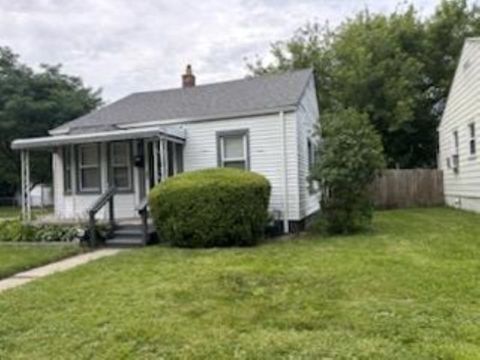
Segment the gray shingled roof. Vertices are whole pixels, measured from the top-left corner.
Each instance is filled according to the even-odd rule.
[[[196,118],[204,118],[224,116],[232,116],[245,114],[266,112],[297,105],[312,73],[312,69],[306,69],[277,74],[267,75],[243,79],[197,86],[192,88],[182,88],[166,90],[134,93],[100,109],[62,125],[54,130],[62,130],[69,129],[69,133],[81,133],[95,131],[104,131],[114,129],[116,125],[175,119]]]

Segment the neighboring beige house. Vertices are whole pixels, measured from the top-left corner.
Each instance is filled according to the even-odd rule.
[[[445,199],[447,204],[454,207],[480,212],[480,157],[478,139],[480,131],[480,38],[471,38],[466,40],[448,99],[443,117],[438,128],[439,138],[439,168],[443,170]]]
[[[183,86],[175,89],[135,93],[50,131],[51,136],[13,141],[12,148],[22,151],[24,188],[29,183],[28,152],[32,150],[47,150],[53,153],[53,178],[55,217],[59,219],[86,219],[92,206],[114,186],[115,190],[113,206],[116,219],[139,219],[138,211],[151,188],[163,179],[181,172],[213,167],[237,167],[260,173],[267,177],[272,186],[270,210],[276,214],[286,233],[303,226],[305,220],[319,209],[319,193],[310,189],[308,179],[317,141],[315,129],[319,114],[313,73],[310,69],[204,85],[195,86],[195,78],[189,65],[183,77]],[[104,206],[96,216],[101,219],[108,219],[108,207]],[[28,214],[30,206],[28,196],[24,198],[24,213]]]

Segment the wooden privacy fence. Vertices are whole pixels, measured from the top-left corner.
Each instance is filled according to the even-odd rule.
[[[443,175],[440,170],[432,169],[393,169],[383,171],[380,177],[377,178],[371,186],[371,191],[374,203],[377,208],[384,209],[437,206],[444,204],[443,183]]]

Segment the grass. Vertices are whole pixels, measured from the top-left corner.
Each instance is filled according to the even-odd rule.
[[[3,219],[8,219],[19,218],[21,215],[21,207],[13,206],[0,206],[0,220]],[[39,216],[46,215],[52,212],[54,210],[50,207],[45,207],[47,208],[33,208],[32,211],[32,216],[34,217]]]
[[[31,244],[22,245],[10,243],[0,243],[0,279],[7,277],[21,271],[40,266],[77,253],[81,251],[81,249],[78,245],[68,244]]]
[[[356,236],[324,238],[311,236],[265,244],[255,248],[240,249],[186,250],[158,247],[126,252],[35,282],[0,295],[0,358],[11,359],[138,359],[280,359],[479,359],[480,352],[480,216],[442,208],[432,209],[380,212],[375,219],[375,232]]]

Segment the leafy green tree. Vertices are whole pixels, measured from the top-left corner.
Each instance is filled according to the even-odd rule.
[[[318,181],[322,190],[321,211],[321,228],[329,233],[351,233],[368,227],[371,223],[373,208],[369,194],[369,186],[377,174],[384,166],[383,150],[380,137],[369,121],[368,115],[359,113],[352,108],[325,114],[323,118],[321,134],[323,139],[319,152],[318,160],[312,172],[312,178]]]
[[[404,7],[389,15],[371,13],[367,10],[344,22],[335,30],[316,24],[309,24],[298,30],[290,40],[273,44],[271,52],[275,60],[270,64],[264,66],[260,60],[248,66],[254,74],[312,66],[315,70],[317,87],[321,111],[330,111],[350,107],[368,115],[370,121],[381,136],[387,162],[390,167],[435,167],[437,142],[436,128],[439,123],[465,37],[480,35],[480,11],[477,5],[470,6],[466,0],[443,0],[430,18],[421,18],[412,6]]]
[[[42,65],[40,71],[36,72],[24,64],[20,63],[17,55],[6,47],[0,47],[0,196],[12,195],[19,186],[20,168],[19,153],[11,150],[11,142],[17,138],[24,138],[48,135],[48,130],[61,124],[91,111],[101,104],[100,92],[84,86],[80,78],[62,74],[60,65],[54,66]],[[49,181],[51,176],[50,156],[49,152],[32,152],[32,182]]]

